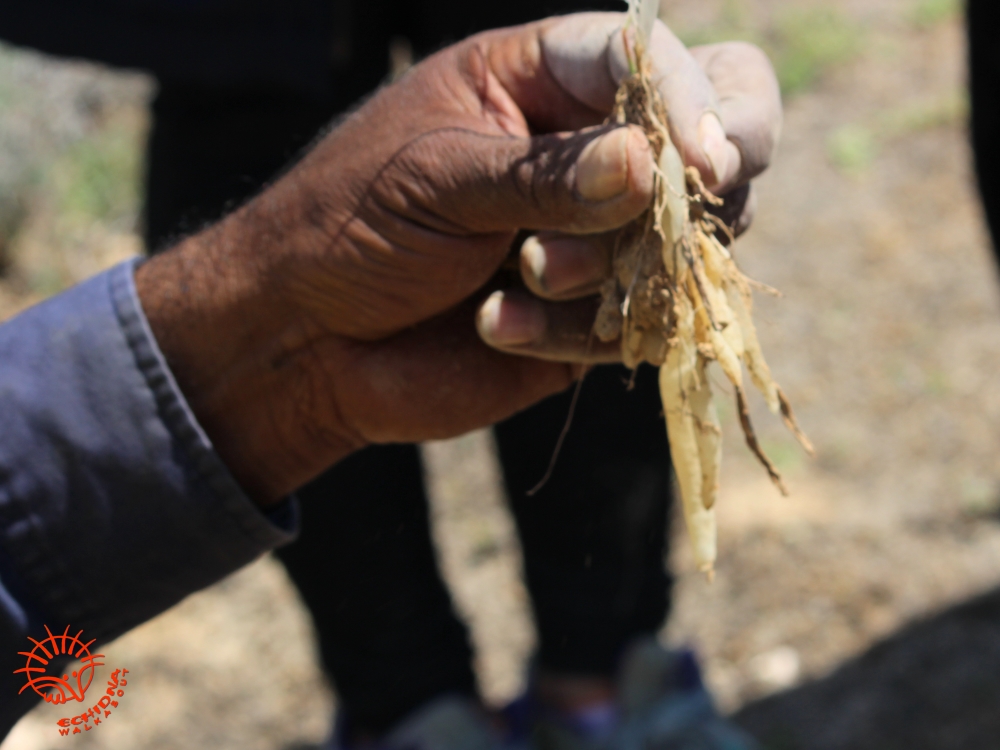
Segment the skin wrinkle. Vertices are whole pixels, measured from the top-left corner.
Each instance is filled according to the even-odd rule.
[[[492,123],[504,133],[521,137],[530,135],[526,119],[521,111],[514,103],[509,93],[495,74],[489,61],[489,47],[485,51],[482,43],[471,44],[465,59],[465,65],[461,68],[471,88],[479,97],[479,116],[488,115],[485,120]]]
[[[402,317],[407,318],[424,312],[413,310],[412,295],[418,292],[424,293],[438,291],[447,293],[452,287],[446,283],[435,284],[429,279],[420,280],[420,276],[426,272],[422,269],[413,269],[410,274],[397,276],[405,284],[396,292],[386,292],[383,284],[384,278],[373,277],[363,288],[359,288],[358,294],[363,300],[364,292],[380,294],[385,303],[381,311],[373,310],[362,318],[366,325],[359,332],[345,329],[335,332],[341,335],[350,336],[361,341],[377,341],[408,325],[390,321],[377,323],[372,319],[381,312],[384,316],[386,310],[396,309]],[[354,313],[355,321],[359,318],[358,311],[369,310],[370,306],[355,305],[353,308],[346,306],[348,313]]]
[[[619,86],[614,79],[614,75],[611,71],[611,61],[608,55],[611,45],[611,36],[616,32],[612,31],[608,36],[608,41],[604,46],[604,51],[601,56],[604,62],[604,67],[608,75],[608,89],[610,94],[605,112],[595,109],[586,102],[576,97],[573,92],[559,85],[573,100],[594,113],[594,117],[598,118],[602,122],[607,118],[607,114],[614,105],[614,96]],[[552,68],[549,62],[549,56],[545,52],[546,47],[544,36],[544,30],[538,35],[538,44],[541,51],[541,59],[546,72],[552,80],[558,82],[559,78],[552,72]]]
[[[503,88],[513,100],[527,103],[521,110],[526,120],[535,126],[531,132],[550,132],[554,130],[580,129],[599,124],[606,118],[605,114],[597,113],[571,95],[552,74],[543,54],[544,44],[542,38],[546,30],[554,25],[552,21],[537,25],[534,33],[528,39],[522,38],[515,41],[502,40],[490,47],[490,66]],[[512,65],[509,54],[511,46],[516,46],[516,65]]]
[[[474,68],[474,55],[461,55],[457,52],[451,52],[456,60],[455,64],[458,75],[456,80],[448,79],[433,82],[437,85],[444,85],[443,96],[444,101],[457,105],[459,110],[473,116],[481,115],[485,90],[480,90],[485,84],[482,78],[475,75]],[[456,85],[465,82],[464,86]]]
[[[381,207],[385,213],[385,220],[389,224],[382,233],[387,239],[393,242],[415,237],[418,241],[413,243],[413,249],[400,246],[402,252],[411,253],[417,252],[426,254],[434,258],[448,255],[469,242],[478,242],[487,245],[491,242],[503,245],[502,252],[506,253],[509,246],[509,232],[478,233],[462,235],[441,234],[410,218],[399,214],[386,207]],[[484,264],[472,253],[459,253],[458,262],[466,260],[476,263],[477,267]],[[450,258],[448,263],[455,263],[456,259]]]
[[[452,133],[462,133],[475,135],[479,137],[498,139],[506,139],[510,136],[481,133],[468,127],[444,126],[420,133],[407,141],[388,157],[376,173],[359,192],[362,196],[357,205],[349,215],[347,221],[356,217],[362,206],[364,199],[371,196],[375,185],[383,178],[390,169],[394,167],[397,159],[415,144],[437,135]],[[331,244],[337,243],[341,235],[341,231],[331,235]]]
[[[319,353],[319,349],[336,341],[333,336],[303,345],[283,369],[284,379],[283,398],[271,404],[272,408],[266,410],[264,416],[271,428],[271,448],[279,446],[292,465],[309,465],[311,456],[316,450],[332,452],[343,451],[351,452],[367,445],[362,435],[341,418],[339,400],[336,395],[337,378],[321,377],[326,367],[325,360],[331,361],[335,359]],[[325,393],[326,414],[334,419],[316,419],[320,408],[316,396]],[[271,487],[264,489],[276,498],[289,491],[281,487]],[[302,415],[298,420],[288,419],[288,413]],[[327,428],[323,424],[335,424],[338,429]],[[310,381],[320,381],[321,389]],[[306,481],[311,477],[303,477],[302,482]]]
[[[395,166],[412,179],[395,186],[398,193],[406,197],[393,209],[383,204],[375,184],[369,194],[381,206],[391,213],[403,213],[403,217],[424,229],[460,237],[475,236],[478,232],[467,229],[449,218],[429,210],[423,206],[434,205],[434,198],[421,190],[426,176],[442,157],[440,150],[449,149],[458,150],[457,146],[450,144],[446,138],[441,145],[428,146],[428,138],[415,140],[402,152],[397,155],[393,164],[388,164],[386,171]],[[503,136],[482,134],[470,129],[451,128],[453,132],[492,138],[507,138]],[[396,181],[384,176],[380,181],[391,185]],[[440,130],[427,135],[441,135]],[[457,185],[447,186],[457,191]],[[429,153],[423,153],[426,146]]]
[[[410,139],[395,151],[384,163],[362,192],[367,197],[371,197],[376,184],[386,177],[386,173],[395,166],[400,157],[420,142],[440,134],[457,133],[488,139],[509,139],[510,136],[483,133],[467,127],[440,127],[420,134]],[[547,158],[552,155],[542,145],[552,146],[552,139],[559,139],[565,142],[579,141],[575,147],[566,154],[562,163],[569,165],[564,167],[563,174],[567,179],[575,167],[573,161],[593,137],[593,133],[585,135],[574,134],[569,140],[556,134],[540,137],[534,141],[529,141],[530,145],[527,154],[513,163],[515,167],[530,166],[532,157],[538,159],[539,153]],[[488,151],[496,160],[492,167],[493,174],[504,173],[505,177],[516,177],[513,173],[516,169],[502,169],[499,162],[503,155],[497,150]],[[520,188],[527,181],[521,180],[512,183],[520,195],[531,195],[536,206],[542,208],[543,204],[537,198],[537,193],[532,190],[526,192]],[[334,245],[341,239],[343,231],[343,223],[339,232],[330,236],[329,244]],[[349,213],[348,222],[362,210],[363,205],[358,205]],[[538,178],[546,176],[546,169],[539,169]],[[581,212],[585,207],[573,205],[571,208]],[[313,202],[320,200],[314,196]],[[478,234],[483,232],[471,232],[471,234]]]
[[[427,210],[424,205],[433,203],[432,190],[426,190],[420,178],[421,168],[415,162],[409,165],[397,165],[403,174],[395,179],[386,180],[385,189],[373,190],[369,197],[370,203],[386,217],[391,217],[392,222],[405,222],[421,233],[453,235],[458,236],[464,233],[461,227]]]
[[[544,335],[541,339],[520,347],[523,354],[532,354],[541,358],[563,359],[567,352],[579,350],[581,344],[585,346],[589,343],[590,354],[593,362],[620,362],[620,341],[602,342],[591,338],[592,322],[599,306],[599,298],[589,297],[566,303],[557,304],[536,299],[528,298],[528,303],[547,308],[548,312],[545,317],[548,324]],[[504,295],[527,296],[523,290],[510,290]]]
[[[331,448],[346,442],[356,450],[370,443],[361,432],[346,419],[336,385],[344,379],[333,372],[332,363],[338,360],[319,351],[321,346],[330,346],[335,340],[331,337],[324,339],[311,342],[304,346],[294,361],[298,377],[292,381],[304,384],[297,389],[304,397],[296,400],[300,408],[301,419],[297,423],[304,425],[305,434],[314,442]],[[332,421],[339,429],[324,428],[324,422],[314,419],[318,412],[332,415]],[[343,353],[349,353],[350,345],[343,341],[337,341],[337,347]],[[328,410],[317,409],[318,394],[325,394],[324,402]],[[338,369],[344,369],[342,363]]]
[[[537,171],[533,169],[529,161],[532,155],[531,150],[526,156],[516,161],[509,173],[515,191],[522,195],[530,198],[531,202],[541,214],[544,210],[544,205],[541,198],[539,189],[542,179],[542,175],[546,173],[549,162],[549,156],[547,152],[542,158]],[[528,179],[524,178],[526,171]]]
[[[338,238],[338,232],[330,233],[328,226],[327,212],[330,201],[327,196],[316,193],[312,193],[302,212],[307,227],[318,233],[325,238],[326,244],[334,244]],[[344,223],[350,220],[350,215]]]
[[[273,371],[279,371],[290,365],[299,349],[319,340],[337,335],[329,330],[315,316],[304,315],[297,318],[294,324],[283,332],[275,346],[276,351],[268,359],[269,365]]]
[[[436,287],[446,298],[459,276],[454,271],[465,268],[459,277],[471,279],[477,285],[485,284],[493,273],[493,268],[474,252],[462,253],[450,258],[443,252],[422,253],[417,250],[392,242],[392,236],[384,231],[376,232],[360,217],[347,229],[346,236],[355,239],[350,243],[362,272],[359,278],[385,279],[390,278],[406,282],[421,278],[419,284],[430,294]],[[344,296],[356,299],[353,305],[341,305],[356,312],[363,307],[357,304],[357,298],[365,299],[376,293],[389,303],[385,307],[391,309],[393,303],[398,301],[403,309],[405,297],[388,293],[388,287],[381,284],[377,287],[354,284],[363,288],[354,289],[348,284],[344,289]],[[498,235],[462,239],[466,245],[470,240],[486,248],[493,244],[497,246],[487,254],[491,259],[505,255],[510,244],[508,235]],[[426,270],[435,266],[447,272],[439,282],[433,281],[442,275]],[[421,263],[419,268],[405,262],[407,257]],[[382,333],[391,333],[394,329],[382,330]],[[371,249],[375,252],[365,253],[364,249]]]
[[[484,140],[502,143],[510,147],[510,151],[500,148],[479,150],[488,156],[489,162],[479,165],[483,174],[488,174],[491,178],[486,184],[502,185],[506,180],[513,176],[513,164],[508,157],[511,152],[518,149],[525,143],[525,139],[505,134],[497,135],[466,132],[461,134],[461,138],[454,141],[450,146],[457,151],[463,148],[458,144],[461,139],[463,146],[467,140],[473,141]],[[485,229],[478,227],[471,232],[475,234],[482,233]],[[467,175],[461,174],[463,184],[467,179]],[[461,189],[467,189],[464,183]]]
[[[565,148],[558,150],[548,149],[539,144],[532,147],[527,154],[516,162],[515,172],[519,172],[521,167],[528,168],[532,180],[522,180],[515,186],[523,195],[530,195],[532,201],[541,213],[555,213],[554,208],[548,205],[542,194],[551,195],[560,192],[554,185],[561,182],[563,189],[569,188],[576,195],[575,182],[577,161],[581,153],[592,140],[614,129],[614,125],[584,134],[575,134],[564,140]],[[572,217],[575,225],[577,215],[588,210],[588,205],[582,199],[568,207],[570,212],[566,218]],[[521,189],[520,185],[526,183],[530,186],[527,192]],[[540,164],[542,168],[532,169],[534,164]]]
[[[496,352],[481,344],[468,322],[471,317],[470,305],[464,305],[410,331],[402,332],[365,353],[364,371],[368,374],[360,400],[393,398],[403,404],[408,411],[405,421],[418,423],[440,413],[457,414],[475,414],[484,421],[495,421],[505,395],[474,392],[464,389],[455,390],[456,377],[435,378],[431,387],[411,396],[411,383],[427,381],[428,360],[432,361],[439,356],[447,356],[451,373],[462,372],[464,380],[477,381],[480,372],[492,368],[496,360]],[[555,386],[538,379],[537,364],[529,360],[519,360],[511,371],[505,387],[513,392],[529,387],[547,391],[551,388],[564,387],[573,381],[568,379]],[[390,420],[357,428],[373,442],[385,442],[385,433],[391,433],[395,427]],[[561,369],[562,377],[571,372],[569,368]],[[453,352],[463,352],[461,357],[448,356]],[[429,437],[446,437],[444,432]],[[475,346],[471,350],[466,346],[470,342]],[[483,398],[490,395],[494,398],[488,401]],[[395,346],[396,353],[387,354]]]
[[[317,420],[318,406],[314,397],[330,390],[330,382],[325,383],[326,387],[309,393],[299,385],[310,371],[299,355],[294,361],[298,364],[297,377],[287,378],[282,377],[276,383],[270,378],[245,380],[241,376],[249,370],[256,370],[257,355],[251,355],[218,382],[210,400],[200,399],[201,411],[199,418],[211,422],[214,415],[241,415],[247,399],[270,405],[262,415],[271,428],[272,439],[268,441],[267,452],[273,455],[279,447],[286,461],[299,462],[316,447],[301,443],[301,437],[306,434],[313,440],[318,439],[319,433],[302,430],[304,420],[306,427],[314,421],[318,427],[329,420]],[[339,433],[328,430],[329,434],[323,434],[321,445],[327,450],[354,450],[362,446],[357,435],[340,435],[340,440],[335,439]],[[254,485],[255,492],[278,498],[289,490],[281,487],[270,486],[265,483]],[[296,422],[287,419],[289,414],[302,413],[307,419]],[[257,384],[254,390],[248,393],[245,387],[248,382]],[[312,398],[308,407],[302,406],[303,398]],[[306,354],[314,348],[306,345],[300,352]],[[272,376],[287,375],[289,371],[279,373],[271,369]],[[215,409],[205,410],[206,403],[215,405]],[[279,393],[280,399],[268,398],[275,393]],[[312,363],[314,374],[316,365],[322,363]],[[273,390],[283,384],[279,391]],[[286,408],[290,402],[292,409]]]
[[[597,127],[583,133],[564,134],[555,133],[524,140],[528,148],[524,155],[511,162],[506,159],[507,153],[498,149],[482,150],[494,160],[489,167],[500,189],[505,181],[522,196],[529,196],[541,215],[552,216],[551,223],[559,223],[565,217],[556,210],[564,206],[544,202],[539,196],[538,185],[554,185],[560,177],[564,187],[572,187],[575,176],[576,159],[588,143],[604,131]],[[418,142],[443,133],[452,133],[493,140],[509,140],[516,143],[522,140],[506,135],[494,135],[463,127],[445,127],[428,131],[410,140],[389,158],[370,183],[367,194],[371,196],[375,184],[383,179],[405,152],[409,151]],[[612,203],[613,199],[589,204],[580,201],[565,203],[566,216],[575,216],[591,211],[598,205]],[[491,233],[484,229],[466,230],[465,235]],[[532,179],[524,179],[520,174],[522,170],[533,172]],[[560,161],[552,162],[554,152],[558,155]],[[480,173],[484,172],[482,164],[476,164]],[[352,213],[356,214],[364,207],[358,206]],[[448,144],[449,148],[460,149],[456,144]],[[532,164],[537,164],[541,167],[532,171]],[[561,191],[550,189],[548,193],[555,194]],[[607,126],[608,132],[616,126]]]
[[[193,257],[179,256],[175,265],[180,293],[174,293],[169,285],[164,285],[157,289],[162,304],[173,310],[179,310],[193,303],[201,310],[209,310],[224,307],[227,299],[239,299],[241,293],[239,287],[247,284],[235,285],[232,270],[218,257],[231,245],[221,227],[214,227],[197,239],[202,247],[200,262],[209,264],[213,277],[212,288],[205,288],[203,271]],[[229,361],[213,360],[215,367],[197,382],[199,393],[206,382],[214,380],[233,363]],[[251,330],[236,328],[239,333],[237,337],[240,342],[252,341],[254,334]],[[199,335],[200,331],[195,328],[195,323],[191,321],[188,335]]]
[[[376,272],[361,273],[332,289],[328,288],[323,292],[314,292],[312,285],[301,286],[293,284],[292,288],[301,301],[312,301],[310,307],[341,312],[337,317],[344,323],[336,330],[327,330],[330,334],[348,336],[365,341],[372,341],[398,330],[398,326],[372,326],[373,319],[377,320],[381,311],[369,309],[368,301],[374,298],[383,300],[385,307],[395,306],[406,308],[408,301],[405,296],[389,290]],[[362,252],[363,244],[351,242],[345,250],[351,252],[356,258],[356,265],[364,272],[365,266],[378,268],[378,264],[373,257]],[[330,305],[328,301],[334,291],[338,297],[337,305]],[[324,259],[317,259],[321,266]]]
[[[488,163],[478,165],[481,173],[490,175],[491,179],[486,184],[495,184],[500,193],[507,192],[503,185],[508,184],[518,195],[524,195],[518,172],[523,160],[510,160],[508,151],[499,149],[483,149],[482,151],[489,159]],[[526,140],[507,134],[501,135],[485,134],[467,130],[463,135],[516,144],[522,143]],[[473,231],[473,234],[481,234],[492,233],[480,227]],[[505,230],[503,234],[508,234],[512,240],[515,233],[514,230]]]
[[[551,151],[542,147],[537,141],[533,141],[531,148],[525,156],[515,161],[513,167],[510,171],[510,175],[514,182],[513,186],[516,191],[523,196],[530,197],[532,204],[538,209],[539,213],[550,213],[542,196],[542,189],[547,183],[551,184],[560,176],[558,166],[553,164]],[[561,175],[565,181],[565,168]],[[527,173],[528,179],[524,177],[523,173]],[[577,154],[583,150],[579,147]],[[550,188],[544,192],[552,192]],[[538,168],[532,168],[537,164]]]
[[[727,134],[727,138],[738,150],[742,159],[740,173],[732,183],[738,187],[760,174],[774,158],[782,128],[781,97],[769,61],[760,49],[746,42],[732,42],[692,48],[691,53],[719,93],[719,113]]]

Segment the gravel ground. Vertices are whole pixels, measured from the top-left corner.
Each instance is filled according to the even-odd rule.
[[[964,46],[960,23],[943,0],[882,0],[703,2],[669,2],[668,15],[693,39],[731,30],[771,44],[790,95],[781,153],[759,184],[759,211],[754,230],[737,248],[745,271],[784,292],[783,298],[759,300],[760,334],[773,366],[819,451],[816,461],[803,458],[777,423],[755,404],[758,433],[787,476],[792,497],[780,498],[743,448],[732,408],[723,408],[727,453],[720,506],[720,562],[713,586],[695,572],[679,523],[669,563],[678,574],[674,611],[663,638],[697,647],[720,705],[773,749],[1000,749],[1000,465],[1000,381],[1000,289],[974,191],[963,116]],[[309,621],[278,564],[267,558],[105,647],[109,658],[132,669],[133,690],[112,723],[74,741],[105,748],[289,748],[319,742],[329,726],[335,703],[316,665]],[[102,264],[135,250],[133,203],[71,231],[50,230],[60,204],[46,193],[48,163],[60,165],[74,144],[116,128],[140,144],[148,82],[79,66],[61,66],[0,52],[0,93],[16,89],[12,66],[32,81],[75,81],[30,100],[38,113],[59,108],[89,87],[108,92],[101,114],[42,143],[4,133],[13,111],[0,96],[0,186],[19,186],[30,207],[9,247],[12,265],[0,287],[0,311],[11,312],[45,293],[37,269],[53,266],[67,279],[90,273],[81,256]],[[425,446],[441,565],[479,646],[478,669],[486,696],[497,703],[517,693],[534,636],[519,575],[519,546],[503,502],[489,433]],[[58,745],[52,707],[41,707],[21,723],[0,750],[40,750]],[[830,34],[798,48],[787,40],[804,18]],[[14,152],[36,154],[34,168],[9,167]]]
[[[146,128],[146,104],[153,90],[152,81],[139,74],[112,73],[100,67],[78,62],[68,63],[0,44],[0,317],[5,317],[140,250],[140,242],[136,234],[141,158],[140,144]]]

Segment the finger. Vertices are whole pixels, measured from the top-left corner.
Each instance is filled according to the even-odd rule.
[[[467,130],[439,130],[414,142],[396,156],[381,180],[380,200],[390,201],[394,210],[425,225],[454,234],[503,232],[524,228],[581,233],[602,232],[621,226],[640,214],[650,204],[653,188],[653,166],[648,140],[636,127],[605,126],[580,133],[542,135],[529,138],[490,135]]]
[[[734,237],[738,237],[748,229],[755,215],[757,203],[756,196],[752,183],[747,183],[723,195],[724,203],[720,206],[709,206],[708,211],[719,218],[727,226]],[[719,239],[725,244],[729,244],[728,239],[724,234],[718,234]]]
[[[752,183],[746,186],[747,192],[747,196],[743,204],[743,209],[740,213],[735,223],[733,230],[734,237],[738,237],[748,230],[754,219],[757,208],[757,193],[754,189]]]
[[[704,69],[718,96],[718,110],[728,139],[738,147],[741,155],[739,171],[729,184],[739,186],[765,170],[772,160],[780,137],[782,125],[782,109],[779,85],[772,66],[766,55],[756,46],[743,42],[731,42],[692,48],[690,53]]]
[[[484,342],[500,351],[553,361],[583,363],[621,362],[621,342],[602,342],[592,334],[594,320],[599,306],[599,299],[594,298],[562,303],[544,302],[521,289],[494,291],[480,307],[476,317],[477,328]]]
[[[741,169],[739,150],[726,137],[718,111],[718,102],[706,73],[678,39],[663,23],[658,21],[654,28],[649,51],[654,80],[668,108],[672,137],[686,163],[699,169],[707,186],[712,189],[729,184]],[[619,82],[629,75],[628,59],[621,30],[625,14],[607,13],[583,13],[565,17],[545,28],[542,34],[543,57],[553,77],[570,95],[595,111],[611,112]]]
[[[573,299],[596,294],[603,282],[612,272],[612,255],[614,247],[614,234],[576,236],[550,233],[543,233],[526,238],[520,249],[520,271],[526,286],[536,295],[542,298],[555,301]]]
[[[351,346],[337,381],[352,397],[338,404],[344,421],[369,442],[415,442],[453,437],[498,422],[569,386],[579,371],[570,365],[505,354],[485,345],[473,326],[473,307],[464,305],[444,315],[383,340]]]

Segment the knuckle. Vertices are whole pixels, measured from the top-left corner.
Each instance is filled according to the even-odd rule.
[[[763,67],[768,69],[772,68],[771,62],[762,48],[755,44],[745,41],[731,41],[720,44],[720,49],[725,52],[739,59],[742,64]]]
[[[562,139],[552,136],[533,139],[529,149],[525,155],[514,160],[509,171],[514,189],[530,210],[539,217],[544,217],[546,223],[564,224],[578,220],[578,206],[573,198],[575,167],[576,161],[586,142],[583,138]]]

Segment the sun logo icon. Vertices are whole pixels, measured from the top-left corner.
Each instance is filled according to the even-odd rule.
[[[17,653],[26,657],[26,666],[13,672],[25,674],[27,681],[18,694],[30,687],[48,703],[63,704],[72,700],[83,702],[87,691],[93,679],[96,667],[105,665],[95,660],[105,657],[103,654],[90,654],[90,647],[96,639],[83,643],[80,639],[82,629],[74,636],[69,635],[70,626],[68,624],[63,634],[55,636],[45,624],[48,637],[41,641],[27,637],[34,645],[31,651]],[[59,655],[67,655],[82,662],[79,669],[72,672],[72,682],[69,674],[60,676],[46,674],[49,663]]]

